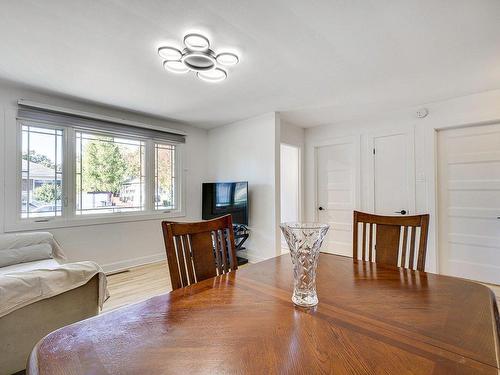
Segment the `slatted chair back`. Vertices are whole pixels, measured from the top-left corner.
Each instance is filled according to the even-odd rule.
[[[231,271],[237,270],[234,235],[231,214],[208,221],[184,223],[163,221],[162,225],[168,266],[173,290]]]
[[[354,211],[353,218],[353,258],[411,269],[415,269],[424,272],[425,266],[429,218],[429,214],[409,216],[384,216]]]

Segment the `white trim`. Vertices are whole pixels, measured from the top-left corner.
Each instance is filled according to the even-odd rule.
[[[114,123],[150,129],[165,132],[181,135],[187,135],[187,133],[183,131],[175,129],[157,126],[129,120],[108,116],[82,111],[65,108],[36,102],[29,100],[19,99],[17,104],[27,107],[46,110],[54,112],[82,117]]]
[[[109,274],[121,272],[127,270],[131,268],[159,262],[166,260],[166,255],[163,251],[162,253],[155,254],[136,258],[129,259],[121,261],[109,263],[101,265],[101,267],[106,275],[110,275]],[[165,268],[167,265],[165,262]]]
[[[75,129],[71,128],[65,128],[63,132],[65,141],[64,146],[65,152],[62,153],[63,163],[63,182],[64,194],[67,199],[67,205],[62,207],[63,209],[63,216],[68,217],[75,217],[76,215],[77,192],[76,191],[76,149],[75,144],[76,140],[75,133]]]
[[[6,206],[6,155],[5,151],[7,146],[6,142],[7,114],[7,110],[0,110],[0,144],[1,148],[0,155],[0,209],[4,214],[0,216],[0,232],[4,232],[5,228],[5,212],[7,211]]]
[[[181,213],[184,217],[186,214],[186,189],[187,185],[186,181],[187,175],[189,171],[185,167],[187,154],[186,156],[185,144],[176,144],[175,162],[176,164],[176,181],[177,187],[176,191],[177,207],[177,212]]]
[[[439,213],[438,188],[439,190],[438,177],[438,169],[439,161],[437,156],[438,154],[438,141],[437,143],[438,132],[438,128],[430,128],[429,131],[424,133],[424,138],[430,138],[429,141],[432,142],[432,154],[427,156],[431,158],[432,164],[432,171],[427,170],[428,166],[427,159],[425,162],[424,171],[428,181],[426,185],[427,190],[426,193],[427,207],[430,218],[428,239],[427,246],[434,251],[434,261],[435,266],[434,271],[439,274],[440,270],[439,250],[438,246],[439,242],[439,222],[438,217]],[[428,140],[424,139],[424,143]]]
[[[108,224],[143,221],[156,220],[160,220],[184,217],[186,216],[184,212],[177,209],[176,211],[151,213],[126,213],[103,215],[90,215],[83,217],[77,217],[69,219],[59,218],[41,222],[28,221],[24,222],[20,220],[19,221],[10,223],[6,220],[5,228],[5,232],[17,232],[31,230],[51,229],[86,226],[90,226],[104,224]],[[44,217],[40,217],[40,219],[48,219]]]

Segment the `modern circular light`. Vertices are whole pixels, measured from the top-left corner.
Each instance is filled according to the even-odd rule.
[[[215,69],[203,72],[198,72],[197,75],[199,79],[209,82],[218,82],[222,81],[227,78],[227,74],[226,71],[220,68],[215,68]]]
[[[228,68],[239,63],[239,59],[238,55],[234,53],[232,48],[228,48],[224,47],[223,52],[217,53],[210,47],[210,41],[204,35],[197,33],[188,33],[183,40],[185,48],[180,50],[172,46],[163,46],[159,48],[157,52],[163,59],[163,66],[167,71],[178,74],[187,73],[191,71],[196,72],[199,79],[209,82],[219,82],[225,80],[228,76]]]
[[[190,69],[198,72],[202,72],[214,69],[216,62],[214,55],[211,51],[206,52],[185,50],[181,59],[182,63]]]
[[[180,59],[182,55],[181,51],[173,47],[166,46],[158,48],[158,52],[159,56],[167,60],[178,60]]]
[[[186,47],[193,51],[205,51],[209,49],[210,45],[209,39],[200,34],[194,33],[189,33],[191,34],[187,34],[184,38],[184,43]]]
[[[163,64],[164,68],[169,71],[174,73],[181,74],[186,73],[190,71],[190,69],[183,64],[180,60],[165,60]]]
[[[224,53],[220,53],[216,58],[217,63],[227,66],[236,65],[239,61],[239,59],[237,55],[233,53],[226,52]]]

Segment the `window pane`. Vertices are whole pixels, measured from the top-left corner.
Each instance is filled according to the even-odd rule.
[[[112,213],[120,212],[139,211],[144,209],[145,187],[145,169],[144,154],[145,144],[141,141],[99,135],[91,133],[76,132],[76,179],[77,197],[76,214],[85,214]]]
[[[155,144],[155,194],[154,201],[155,209],[176,209],[175,163],[175,145]]]
[[[62,147],[63,130],[59,129],[54,129],[37,126],[32,126],[22,125],[22,132],[21,191],[21,217],[25,218],[61,216],[62,212]]]

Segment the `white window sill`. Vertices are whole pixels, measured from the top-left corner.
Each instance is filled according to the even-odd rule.
[[[48,221],[36,222],[32,219],[20,220],[10,223],[6,219],[5,232],[13,232],[33,230],[50,229],[71,227],[88,226],[119,223],[168,219],[185,217],[185,213],[182,209],[169,212],[165,212],[161,211],[157,212],[137,213],[98,215],[87,215],[79,217],[75,217],[70,219],[60,218],[46,218],[42,217],[35,219],[38,220],[50,219]]]

